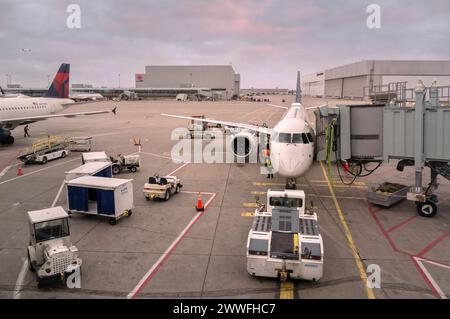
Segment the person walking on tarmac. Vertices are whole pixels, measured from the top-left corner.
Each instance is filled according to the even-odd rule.
[[[29,126],[27,125],[25,125],[24,130],[24,137],[30,137],[29,132]]]

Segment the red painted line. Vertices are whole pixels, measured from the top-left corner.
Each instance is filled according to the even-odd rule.
[[[421,268],[418,264],[416,260],[415,261],[414,256],[410,256],[410,257],[412,261],[419,273],[433,293],[438,299],[441,299],[440,295],[428,278]]]
[[[128,296],[129,298],[133,299],[137,297],[152,279],[158,272],[168,259],[172,253],[182,241],[186,236],[195,224],[205,212],[211,203],[214,199],[218,193],[212,193],[212,195],[205,205],[205,210],[199,213],[189,225],[182,233],[175,242],[171,244],[170,249],[164,253],[164,257],[160,260],[156,262],[159,264],[154,265],[152,271],[144,276],[145,279],[138,284]]]
[[[419,252],[416,256],[417,257],[421,257],[424,255],[435,246],[440,242],[450,235],[450,231],[448,231],[434,240],[428,245]]]
[[[419,215],[414,215],[416,216],[411,217],[404,221],[400,223],[395,225],[387,230],[387,233],[390,233],[395,230],[405,225],[411,221],[417,218],[418,216]]]

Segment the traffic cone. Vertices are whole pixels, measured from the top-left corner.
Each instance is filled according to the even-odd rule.
[[[197,212],[204,211],[204,207],[202,201],[202,196],[200,192],[198,194],[197,206],[196,207]]]
[[[21,165],[20,162],[18,166],[18,170],[17,174],[18,176],[22,176],[23,174]]]

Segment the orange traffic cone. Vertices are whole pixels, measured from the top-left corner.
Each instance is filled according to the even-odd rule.
[[[21,165],[20,162],[18,166],[18,170],[17,174],[18,176],[22,176],[23,174]]]
[[[200,192],[198,194],[197,206],[196,207],[197,212],[204,211],[204,207],[202,201],[202,196]]]

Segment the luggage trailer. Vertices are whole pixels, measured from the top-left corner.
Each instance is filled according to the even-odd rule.
[[[254,276],[278,278],[283,281],[288,278],[315,281],[321,280],[323,273],[323,257],[324,255],[322,238],[319,232],[316,213],[311,213],[300,214],[298,208],[278,207],[273,207],[271,212],[256,212],[254,217],[253,224],[248,236],[247,247],[247,270],[250,275]]]

